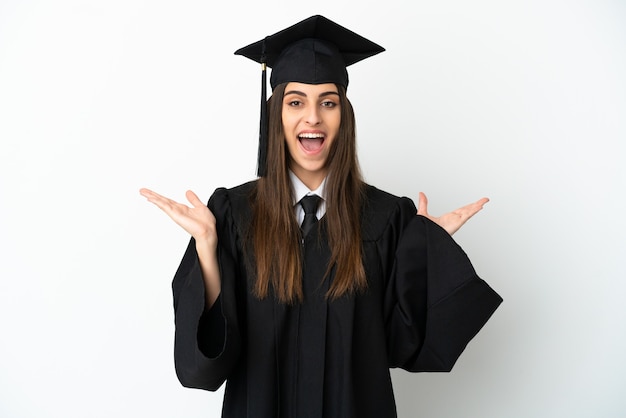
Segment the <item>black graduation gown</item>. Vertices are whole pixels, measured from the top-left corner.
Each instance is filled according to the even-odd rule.
[[[205,311],[203,282],[194,243],[192,239],[173,280],[175,320],[175,365],[179,381],[186,387],[216,390],[226,381],[223,410],[223,417],[359,417],[396,417],[396,411],[389,368],[399,367],[409,371],[450,371],[460,354],[503,300],[476,273],[465,253],[443,229],[426,218],[417,215],[413,202],[367,186],[362,216],[363,259],[368,282],[367,292],[326,302],[323,296],[329,282],[319,286],[329,256],[323,220],[304,244],[305,261],[303,283],[305,299],[301,305],[286,306],[269,297],[260,301],[250,293],[252,283],[242,252],[243,234],[250,220],[249,194],[256,184],[252,182],[230,189],[216,189],[208,204],[216,218],[219,238],[218,253],[222,283],[221,295],[210,310]]]

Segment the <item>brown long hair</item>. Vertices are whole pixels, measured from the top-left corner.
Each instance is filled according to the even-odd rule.
[[[257,297],[264,298],[268,296],[271,287],[275,296],[282,302],[291,304],[302,300],[302,271],[301,236],[294,212],[291,187],[288,173],[290,157],[285,143],[282,121],[282,102],[286,83],[276,87],[268,102],[269,132],[266,176],[259,178],[256,189],[252,197],[253,217],[247,241],[252,244],[255,259],[253,263],[256,273],[254,292]],[[364,185],[356,153],[356,133],[354,111],[343,86],[337,86],[340,100],[341,122],[337,138],[333,143],[327,160],[328,174],[326,180],[326,214],[324,218],[327,227],[331,258],[326,273],[326,280],[331,269],[335,267],[335,274],[327,295],[332,299],[364,289],[367,284],[362,259],[361,222],[361,206],[363,199]]]

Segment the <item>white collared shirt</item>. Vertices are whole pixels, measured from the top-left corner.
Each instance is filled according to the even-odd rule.
[[[299,202],[305,195],[319,195],[322,199],[318,207],[316,215],[318,219],[321,219],[324,215],[326,211],[326,205],[325,178],[317,189],[312,191],[289,169],[289,175],[292,187],[294,208],[298,224],[301,224],[304,218],[304,211]]]

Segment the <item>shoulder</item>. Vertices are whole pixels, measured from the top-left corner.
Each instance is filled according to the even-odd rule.
[[[412,209],[416,207],[410,198],[397,196],[368,184],[365,184],[365,202],[366,206],[375,211],[387,211],[392,210],[399,205],[410,207]]]
[[[255,189],[257,181],[253,180],[231,188],[219,187],[213,193],[209,201],[209,207],[220,207],[226,205],[240,205],[242,204],[249,205],[250,197]]]
[[[216,196],[222,198],[234,199],[245,198],[249,196],[251,192],[255,189],[258,180],[253,180],[230,188],[222,187],[218,187],[214,192],[212,198]]]
[[[222,221],[233,222],[240,225],[244,224],[250,219],[251,209],[251,198],[256,188],[257,181],[255,180],[230,188],[220,187],[216,189],[209,200],[208,205],[215,216],[218,222]]]
[[[362,213],[363,235],[366,240],[378,240],[388,228],[392,227],[401,229],[412,219],[416,216],[417,210],[414,203],[410,198],[397,196],[377,188],[366,183],[364,193],[364,199]]]

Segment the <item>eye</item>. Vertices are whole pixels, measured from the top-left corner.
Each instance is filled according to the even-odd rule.
[[[329,100],[325,101],[324,100],[321,104],[322,107],[331,108],[333,108],[337,106],[337,103],[333,101]]]
[[[302,103],[300,100],[294,99],[295,100],[290,100],[286,102],[286,105],[292,107],[297,107],[302,105]]]

